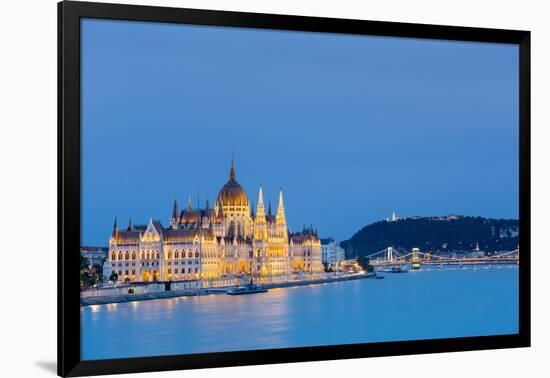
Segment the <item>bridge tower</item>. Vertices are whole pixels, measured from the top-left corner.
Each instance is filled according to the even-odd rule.
[[[420,252],[419,248],[412,248],[411,253],[412,253],[411,260],[411,268],[414,269],[419,269],[420,267],[419,251]]]
[[[391,246],[387,248],[387,260],[389,261],[393,261],[393,249]]]

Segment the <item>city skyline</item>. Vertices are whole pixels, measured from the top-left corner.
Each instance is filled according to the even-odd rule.
[[[119,228],[123,230],[130,226],[142,225],[146,226],[150,221],[160,221],[164,227],[169,227],[174,204],[175,202],[180,210],[188,209],[197,210],[213,209],[217,196],[201,198],[201,194],[198,190],[194,195],[188,194],[186,198],[179,197],[176,192],[174,197],[161,216],[152,215],[143,219],[135,219],[130,215],[127,217],[121,217],[116,213],[113,221],[117,222]],[[479,216],[474,214],[451,213],[431,214],[403,214],[393,209],[387,216],[376,219],[363,226],[379,221],[393,221],[418,217],[435,217],[458,216]],[[273,200],[267,195],[263,185],[259,183],[258,191],[261,187],[265,201],[265,206],[266,214],[269,207],[274,215],[276,211],[279,193],[285,191],[281,185],[275,192],[276,196]],[[300,227],[291,227],[290,224],[288,228],[291,233],[301,232],[304,229],[318,230],[318,224],[304,222]],[[253,197],[259,193],[246,192],[250,197],[250,205],[256,212],[257,204],[257,198]],[[334,239],[335,236],[320,232],[320,238],[330,238]],[[357,229],[347,238],[336,239],[336,241],[341,241],[349,238],[361,229]],[[297,224],[300,222],[295,221],[290,223]],[[487,215],[486,218],[496,218]],[[518,219],[516,218],[503,218],[506,219]]]
[[[262,184],[266,201],[276,202],[279,188],[283,186],[290,229],[298,232],[304,224],[317,226],[321,237],[348,238],[365,225],[390,216],[392,210],[403,216],[456,214],[504,218],[518,218],[517,47],[510,45],[325,34],[98,20],[82,20],[82,245],[106,245],[116,215],[122,226],[130,216],[135,223],[146,223],[151,217],[167,225],[175,193],[183,206],[190,194],[195,207],[197,191],[203,205],[208,197],[212,203],[226,176],[230,158],[234,155],[240,182],[255,202],[257,188]]]

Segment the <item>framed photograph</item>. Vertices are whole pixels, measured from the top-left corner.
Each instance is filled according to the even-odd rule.
[[[79,2],[59,2],[59,171],[58,375],[76,376],[519,347],[530,346],[530,33],[523,31]]]

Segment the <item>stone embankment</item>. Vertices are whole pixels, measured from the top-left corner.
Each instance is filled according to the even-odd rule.
[[[217,294],[225,294],[227,291],[236,286],[230,286],[218,288],[206,288],[190,290],[162,291],[141,294],[139,293],[118,295],[102,296],[94,296],[81,298],[80,302],[81,306],[97,305],[115,303],[171,298],[178,297]],[[269,289],[298,286],[322,284],[336,282],[370,278],[376,277],[376,273],[364,273],[360,274],[344,275],[325,278],[263,284],[262,286]]]

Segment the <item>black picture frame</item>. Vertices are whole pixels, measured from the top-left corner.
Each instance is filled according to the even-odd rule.
[[[530,347],[531,324],[530,319],[530,266],[531,262],[530,219],[530,31],[524,31],[371,21],[234,12],[161,7],[63,1],[58,4],[58,375],[63,376],[76,376],[205,368],[370,357],[521,347]],[[302,31],[484,42],[515,44],[519,46],[519,153],[520,157],[519,220],[521,229],[519,279],[519,334],[508,335],[324,346],[152,357],[80,361],[80,312],[78,274],[80,239],[80,18],[93,18],[191,24]]]

